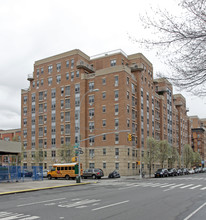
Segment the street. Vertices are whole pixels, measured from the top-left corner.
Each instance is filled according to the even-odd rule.
[[[79,220],[83,219],[94,220],[100,219],[125,220],[135,219],[142,220],[201,220],[205,219],[206,213],[206,173],[201,174],[187,175],[177,177],[157,178],[137,180],[132,178],[124,179],[106,179],[98,180],[98,183],[94,183],[89,185],[84,185],[72,187],[68,187],[32,192],[0,196],[0,220],[19,219],[36,219],[51,220],[64,219]]]

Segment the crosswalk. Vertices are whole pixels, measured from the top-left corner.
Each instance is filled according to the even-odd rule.
[[[11,212],[0,212],[0,220],[17,220],[15,219],[22,220],[33,220],[41,218],[38,216],[34,216],[17,213]]]
[[[206,186],[193,184],[191,183],[187,184],[183,183],[170,183],[150,182],[142,182],[138,183],[127,183],[123,184],[123,182],[121,185],[119,184],[116,185],[116,182],[115,184],[118,188],[120,190],[132,188],[136,187],[147,188],[145,187],[153,188],[157,187],[163,189],[163,190],[168,189],[172,190],[173,189],[187,189],[192,190],[197,189],[202,191],[206,190]]]

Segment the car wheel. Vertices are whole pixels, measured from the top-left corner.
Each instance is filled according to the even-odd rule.
[[[67,174],[65,177],[66,180],[69,180],[70,178],[69,174],[68,176]]]
[[[92,179],[96,179],[96,175],[92,175]]]
[[[51,180],[52,179],[51,175],[48,175],[48,179]]]
[[[84,177],[84,179],[87,179],[87,177]]]

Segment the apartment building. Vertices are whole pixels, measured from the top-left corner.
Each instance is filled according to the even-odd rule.
[[[190,116],[191,124],[191,130],[192,134],[191,137],[192,147],[194,152],[199,152],[201,157],[202,166],[206,167],[205,166],[206,162],[206,119],[199,119],[199,117],[197,116]]]
[[[111,171],[115,169],[119,170],[122,175],[134,175],[139,173],[139,167],[137,163],[140,159],[140,153],[145,153],[147,137],[152,136],[159,140],[166,139],[171,145],[175,145],[181,153],[182,144],[190,141],[189,134],[189,125],[184,97],[180,95],[174,96],[172,92],[172,86],[166,79],[153,80],[153,67],[150,61],[141,53],[127,55],[121,50],[113,51],[91,57],[88,56],[79,50],[74,50],[40,60],[35,62],[33,74],[28,76],[30,84],[28,90],[22,90],[22,116],[21,120],[22,126],[22,142],[26,152],[24,159],[24,165],[37,165],[34,159],[35,151],[41,149],[45,159],[40,163],[46,168],[50,167],[53,163],[62,161],[57,155],[57,151],[63,144],[75,146],[79,141],[79,128],[81,136],[81,147],[84,153],[80,156],[84,168],[98,167],[103,169],[106,175]],[[133,134],[132,141],[128,141],[128,132]],[[177,104],[183,102],[181,106]]]
[[[0,131],[0,140],[11,141],[21,141],[21,129],[19,128],[17,129],[1,130]]]

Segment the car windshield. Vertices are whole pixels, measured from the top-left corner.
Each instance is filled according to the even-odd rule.
[[[162,169],[158,169],[157,172],[162,172]]]

